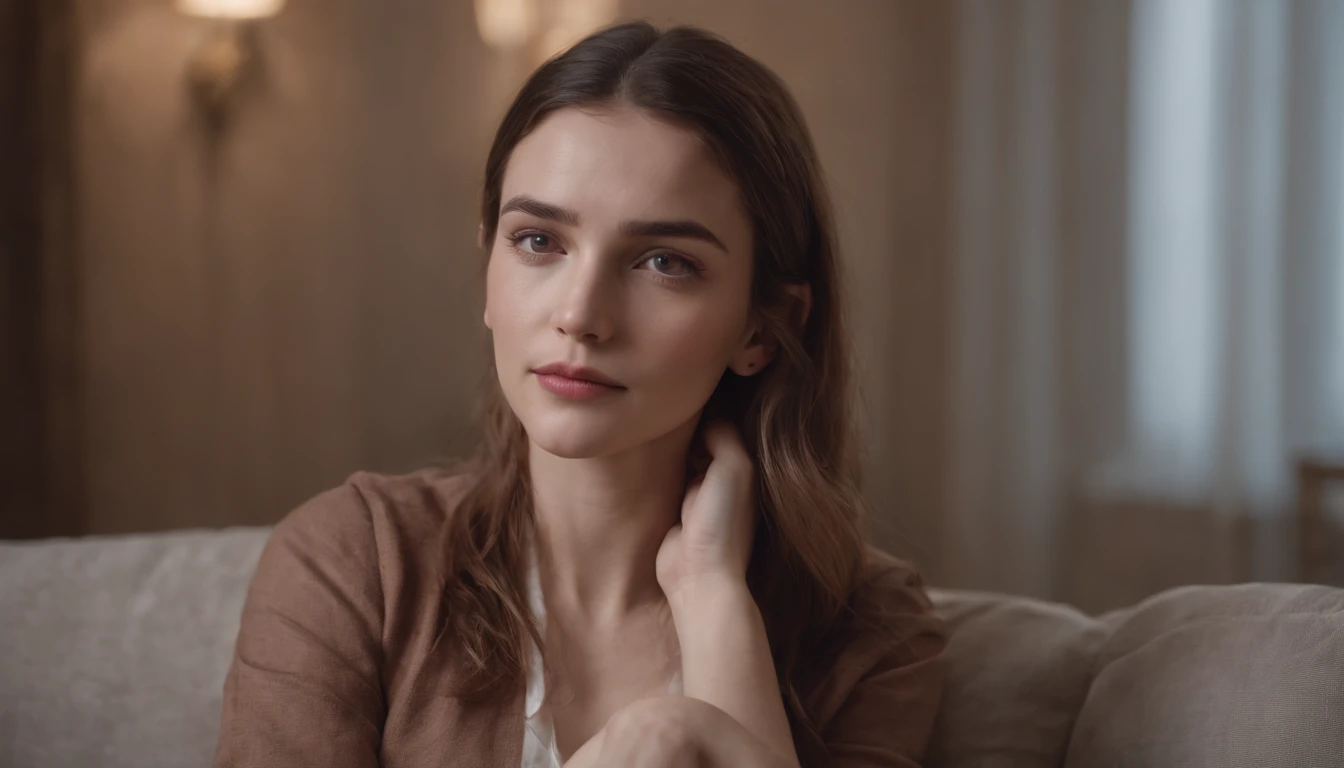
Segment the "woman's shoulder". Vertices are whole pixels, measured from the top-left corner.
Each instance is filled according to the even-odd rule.
[[[434,467],[401,474],[389,474],[361,471],[351,474],[344,483],[315,495],[288,513],[273,529],[266,549],[276,551],[270,559],[301,560],[317,564],[329,561],[344,562],[351,579],[360,574],[387,577],[410,571],[433,569],[448,521],[470,482],[470,476],[456,469]],[[369,568],[354,567],[362,563]]]
[[[865,548],[860,580],[851,598],[850,606],[857,614],[864,615],[876,612],[885,614],[934,615],[934,606],[926,591],[923,577],[917,566],[912,562],[870,545]]]
[[[912,660],[940,652],[946,641],[946,628],[926,590],[923,577],[914,563],[871,546],[866,548],[861,577],[848,602],[848,620],[841,655],[861,667],[885,657],[904,656]]]
[[[811,701],[818,723],[829,729],[834,739],[862,742],[869,737],[874,712],[882,712],[882,723],[907,721],[913,733],[931,725],[943,682],[939,658],[947,642],[947,631],[925,589],[923,579],[915,564],[869,546],[865,553],[862,575],[848,602],[848,619],[841,624],[832,660]]]
[[[387,704],[422,669],[440,623],[440,595],[435,568],[441,531],[467,480],[445,470],[428,469],[401,475],[358,472],[336,487],[319,493],[289,512],[272,530],[249,585],[224,696],[223,730],[216,764],[231,764],[244,753],[293,754],[298,743],[324,765],[356,759],[350,747],[357,739],[372,766],[388,713]]]
[[[470,483],[471,476],[462,469],[454,467],[427,467],[409,473],[388,474],[365,471],[356,472],[348,478],[345,484],[356,492],[376,525],[383,525],[400,534],[418,539],[440,531],[446,525]]]
[[[277,533],[297,532],[318,528],[333,536],[367,533],[371,526],[384,532],[418,538],[444,527],[470,481],[469,475],[454,468],[430,467],[402,474],[389,474],[364,471],[355,472],[340,485],[317,494],[288,513],[276,526]]]

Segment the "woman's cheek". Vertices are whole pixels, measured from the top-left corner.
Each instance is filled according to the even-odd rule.
[[[649,349],[657,351],[659,358],[658,368],[664,372],[669,380],[676,380],[694,390],[708,386],[711,392],[725,370],[732,353],[728,347],[736,335],[729,336],[725,331],[730,324],[729,318],[712,317],[707,313],[701,313],[695,322],[677,326],[665,326],[649,342]],[[692,379],[703,386],[694,386]]]
[[[537,324],[542,306],[537,288],[530,285],[513,270],[506,266],[496,267],[492,262],[487,293],[497,352],[506,346],[511,348],[521,341],[528,327]]]

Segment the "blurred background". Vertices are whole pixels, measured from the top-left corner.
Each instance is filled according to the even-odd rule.
[[[0,538],[79,536],[274,523],[298,503],[359,469],[399,472],[466,452],[489,345],[481,322],[483,261],[474,244],[479,186],[491,134],[511,96],[536,64],[593,29],[626,17],[705,26],[764,62],[790,85],[813,130],[837,205],[861,366],[872,539],[919,564],[933,585],[1029,594],[1102,611],[1177,584],[1260,580],[1344,583],[1344,39],[1344,3],[1337,0],[473,0],[5,0],[0,5]]]

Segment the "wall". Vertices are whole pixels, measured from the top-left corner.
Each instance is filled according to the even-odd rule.
[[[38,344],[38,305],[40,224],[34,87],[38,54],[29,32],[36,26],[36,5],[32,1],[0,4],[0,116],[0,205],[0,423],[6,424],[0,438],[0,536],[15,538],[31,535],[46,509],[37,465],[42,451],[40,348]]]
[[[84,324],[90,533],[271,522],[306,497],[361,468],[401,470],[465,449],[469,402],[484,362],[473,216],[480,162],[489,124],[473,73],[488,56],[476,41],[468,4],[296,2],[258,30],[266,57],[263,78],[249,83],[231,123],[216,137],[207,132],[186,96],[182,71],[209,26],[175,12],[169,2],[82,2],[77,26],[85,57],[76,97]]]
[[[465,450],[471,403],[486,356],[480,325],[480,266],[473,245],[477,187],[491,130],[523,72],[490,54],[476,39],[470,3],[297,1],[259,29],[266,56],[264,79],[251,83],[226,132],[212,140],[185,97],[182,69],[207,28],[161,2],[82,0],[78,26],[85,54],[77,98],[87,386],[90,532],[107,532],[266,522],[357,468],[396,470]],[[795,92],[815,135],[839,211],[865,385],[870,446],[868,493],[876,510],[875,537],[936,571],[945,409],[945,205],[948,180],[951,13],[940,5],[855,0],[842,3],[629,1],[621,15],[700,24],[720,33],[775,69]]]
[[[71,36],[70,0],[18,0],[0,6],[0,268],[0,434],[0,538],[35,538],[78,534],[83,528],[83,482],[77,348],[78,281],[72,245],[75,223],[71,204],[73,176],[69,149],[71,65],[75,57]]]

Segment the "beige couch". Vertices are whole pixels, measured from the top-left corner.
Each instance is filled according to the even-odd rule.
[[[1344,591],[1315,586],[1254,584],[1228,587],[1189,587],[1158,595],[1131,609],[1092,618],[1060,605],[984,593],[934,591],[935,599],[953,627],[945,703],[929,762],[930,766],[1012,768],[1140,766],[1146,768],[1344,766]],[[0,766],[19,768],[172,768],[209,765],[217,733],[221,691],[245,589],[269,529],[265,528],[0,544]]]

